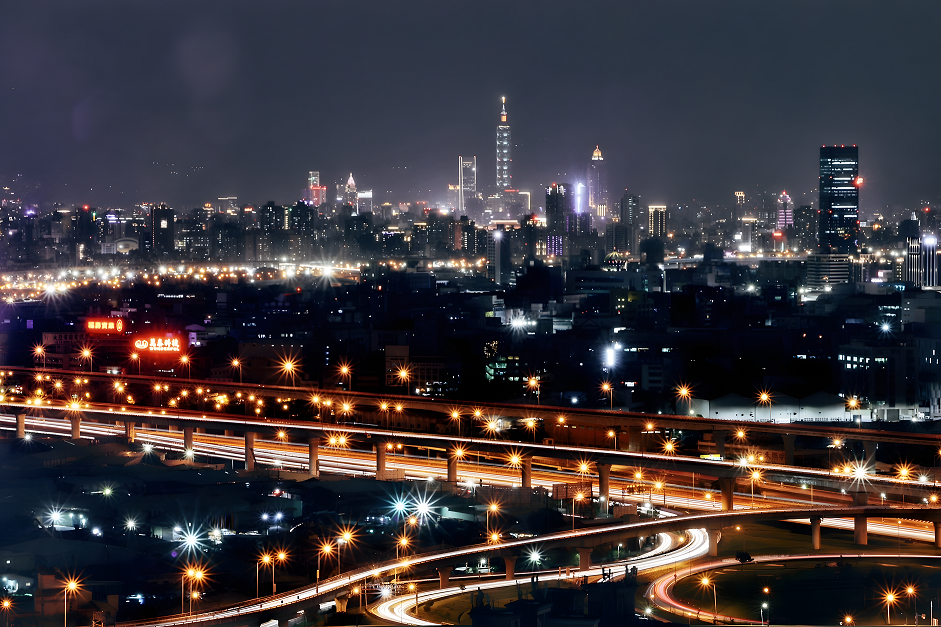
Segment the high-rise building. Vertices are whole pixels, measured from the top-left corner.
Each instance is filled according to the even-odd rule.
[[[568,185],[554,183],[546,189],[546,208],[547,240],[546,255],[551,256],[561,256],[564,252],[563,248],[565,239],[566,217],[569,211]]]
[[[321,185],[320,179],[320,175],[318,171],[310,171],[308,181],[307,200],[315,207],[319,206],[326,202],[327,192],[326,186]]]
[[[592,155],[588,168],[588,205],[591,211],[599,218],[604,218],[607,216],[609,200],[608,198],[607,177],[606,165],[599,147],[596,144],[596,148]]]
[[[667,207],[664,205],[650,205],[648,208],[648,237],[653,238],[662,238],[666,236],[667,229],[666,224],[666,213]]]
[[[351,172],[349,178],[345,186],[344,199],[344,203],[355,208],[357,205],[357,190],[355,181]]]
[[[742,191],[736,191],[735,194],[736,203],[735,204],[735,208],[733,216],[732,215],[733,220],[740,220],[745,214],[745,203],[746,205],[745,193]]]
[[[502,106],[500,118],[500,123],[496,129],[496,184],[498,192],[513,188],[512,182],[510,141],[511,141],[510,127],[508,123],[505,102],[505,97],[501,98]]]
[[[810,205],[801,205],[794,211],[793,222],[793,229],[796,235],[796,245],[799,250],[812,250],[816,249],[818,229],[817,224],[817,211]]]
[[[938,256],[938,241],[937,236],[930,234],[922,236],[922,254],[924,262],[923,287],[939,287]]]
[[[858,175],[858,146],[852,146],[823,146],[820,150],[819,195],[819,231],[818,246],[821,253],[855,253],[858,247],[859,219],[859,188],[861,181]]]
[[[640,214],[640,196],[629,194],[626,188],[620,201],[619,214],[619,221],[623,224],[630,227],[634,227],[638,225]]]
[[[356,193],[357,201],[356,205],[358,214],[373,213],[373,190],[361,190]]]
[[[175,219],[175,211],[164,204],[151,208],[151,227],[152,249],[156,254],[161,255],[169,254],[174,251]]]
[[[476,198],[477,192],[476,161],[476,156],[469,158],[459,157],[459,184],[460,192],[458,200],[458,215],[466,215],[466,199]]]
[[[794,224],[793,213],[793,205],[791,199],[787,194],[786,191],[782,191],[778,199],[776,226],[777,230],[782,230]]]

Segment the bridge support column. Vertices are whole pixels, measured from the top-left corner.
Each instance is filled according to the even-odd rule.
[[[135,442],[136,436],[136,424],[133,422],[124,422],[125,436],[130,444]]]
[[[784,446],[785,460],[785,464],[789,466],[794,466],[796,434],[784,434],[782,437]]]
[[[345,593],[344,595],[335,597],[335,602],[336,604],[335,609],[337,613],[345,613],[347,610],[349,598]]]
[[[718,557],[718,544],[721,537],[721,530],[714,529],[707,530],[709,544],[708,551],[709,556],[714,557]]]
[[[934,534],[934,546],[937,548],[941,548],[941,522],[933,522]]]
[[[631,426],[626,428],[628,445],[627,450],[631,452],[643,452],[643,439],[642,428],[634,426]]]
[[[308,476],[319,477],[319,438],[309,438],[308,441],[309,450],[308,467]]]
[[[863,441],[863,444],[865,456],[865,460],[864,462],[867,468],[872,468],[874,467],[877,444],[875,441]]]
[[[439,589],[443,589],[449,587],[449,578],[453,568],[449,566],[442,566],[437,568],[439,579]]]
[[[447,481],[450,483],[456,483],[458,480],[458,464],[459,460],[454,450],[448,451],[447,464]]]
[[[70,418],[71,428],[71,439],[81,439],[81,433],[80,429],[81,425],[81,418],[78,416],[74,416]]]
[[[532,489],[532,456],[524,455],[521,459],[521,487],[527,489]]]
[[[505,563],[506,581],[513,581],[515,578],[515,564],[518,558],[514,556],[508,556],[503,558]],[[581,553],[580,555],[580,561],[581,559]]]
[[[718,481],[721,493],[721,507],[722,511],[732,511],[734,508],[734,497],[735,479],[731,477],[720,477]]]
[[[725,442],[728,432],[723,430],[713,430],[713,438],[715,442],[716,449],[716,453],[724,458],[725,454]]]
[[[376,448],[376,474],[377,480],[386,470],[386,459],[387,455],[385,446],[377,443]]]
[[[601,517],[608,518],[610,493],[610,478],[611,464],[598,463],[596,465],[599,477],[599,490],[601,506]]]
[[[244,437],[244,452],[245,470],[253,471],[255,468],[254,445],[256,433],[252,432],[245,432]]]
[[[864,515],[856,515],[854,518],[854,541],[857,545],[866,546],[868,543],[868,536],[867,517]]]
[[[578,548],[579,562],[579,570],[582,571],[590,569],[592,548]]]
[[[229,437],[234,437],[234,431],[232,430],[224,430],[224,436]]]
[[[853,506],[864,506],[868,505],[869,496],[867,492],[859,491],[853,493]]]
[[[20,439],[25,438],[26,432],[25,422],[26,414],[16,414],[16,437]]]
[[[183,437],[184,451],[190,451],[194,450],[194,427],[183,427]]]
[[[817,516],[814,516],[810,518],[811,524],[811,534],[812,548],[818,551],[821,547],[821,517]]]

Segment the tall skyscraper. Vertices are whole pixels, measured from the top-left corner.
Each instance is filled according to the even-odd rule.
[[[561,256],[563,252],[566,226],[566,216],[569,211],[568,185],[554,183],[546,189],[546,206],[547,240],[546,255],[551,256]]]
[[[662,238],[666,236],[667,227],[666,226],[666,213],[667,207],[663,205],[650,205],[648,208],[648,237],[653,238]]]
[[[507,120],[507,114],[505,104],[505,98],[503,96],[500,123],[496,129],[496,184],[498,192],[513,188],[512,182],[510,141],[511,141],[510,127]]]
[[[790,198],[784,190],[782,192],[778,199],[776,226],[777,230],[782,230],[794,224],[793,208],[793,204]]]
[[[736,203],[735,204],[735,209],[731,219],[735,220],[740,220],[745,214],[745,202],[746,204],[745,193],[742,191],[736,191],[735,194]]]
[[[175,213],[173,209],[164,204],[151,208],[151,225],[152,247],[153,251],[159,255],[173,253],[175,245],[174,239],[175,229]]]
[[[344,200],[344,204],[347,204],[355,208],[357,205],[357,190],[355,181],[351,172],[349,178],[345,186]]]
[[[459,182],[458,215],[466,215],[466,199],[475,198],[477,193],[476,162],[476,156],[469,158],[459,157]]]
[[[819,231],[818,246],[821,253],[853,253],[857,252],[859,225],[858,217],[859,207],[859,187],[862,181],[858,176],[858,147],[854,146],[822,146],[820,150],[819,200]]]
[[[327,190],[326,186],[321,185],[320,180],[320,175],[318,171],[309,171],[307,200],[314,206],[319,206],[327,200],[326,194]]]
[[[605,218],[607,214],[609,201],[607,183],[607,174],[606,165],[599,147],[596,144],[596,148],[592,155],[588,168],[588,205],[591,211],[599,218]]]

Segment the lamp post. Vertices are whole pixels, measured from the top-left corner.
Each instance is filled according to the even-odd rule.
[[[896,594],[890,592],[885,595],[885,599],[887,615],[887,624],[891,624],[890,609],[891,604],[896,601]]]
[[[132,353],[130,357],[132,361],[136,362],[138,366],[138,375],[140,376],[141,373],[140,356],[139,354],[135,352],[136,353]]]
[[[540,403],[540,383],[538,378],[534,377],[530,377],[528,381],[528,387],[535,390],[535,393],[537,401],[537,407]]]
[[[78,583],[73,579],[66,582],[64,589],[64,627],[67,627],[68,592],[75,593],[78,587]]]
[[[713,622],[716,623],[718,622],[717,604],[717,597],[716,586],[715,581],[711,583],[714,594],[714,611]],[[702,585],[707,588],[710,586],[710,581],[708,577],[703,577],[701,581]]]
[[[37,356],[42,358],[44,370],[46,366],[46,353],[44,345],[37,345],[34,349],[34,354]]]
[[[691,391],[688,385],[681,385],[676,389],[677,397],[687,401],[687,414],[691,413]]]
[[[332,554],[333,546],[328,543],[324,543],[318,552],[318,558],[316,576],[316,583],[315,592],[319,592],[319,582],[321,566],[321,556],[328,556]]]
[[[491,533],[491,528],[490,524],[489,519],[491,512],[496,513],[499,511],[499,507],[497,503],[493,502],[488,505],[486,512],[486,526],[487,536],[489,537]]]
[[[242,385],[242,372],[241,361],[237,358],[233,358],[230,363],[232,367],[238,370],[239,376],[239,384]]]
[[[751,485],[751,503],[752,509],[754,506],[754,490],[755,482],[760,480],[761,476],[760,472],[756,470],[751,473],[750,481]]]
[[[765,601],[761,605],[760,609],[761,615],[761,624],[764,625],[764,609],[768,609],[768,605]],[[768,623],[770,626],[770,611],[769,613]]]
[[[576,512],[575,508],[576,501],[580,501],[584,499],[584,494],[578,491],[573,498],[572,517],[573,523],[572,528],[573,534],[575,530],[575,520]]]
[[[265,552],[256,562],[256,598],[260,597],[259,587],[260,571],[260,566],[263,562],[267,566],[271,561],[271,555]]]
[[[89,365],[89,372],[93,372],[93,354],[91,350],[87,347],[82,349],[80,354],[83,361],[88,359]]]
[[[5,627],[8,627],[9,623],[9,615],[11,611],[12,605],[12,601],[8,598],[4,598],[0,604],[4,612],[5,618]]]
[[[602,391],[609,395],[609,409],[613,410],[613,386],[608,382],[604,382],[601,387]]]
[[[275,571],[275,565],[276,567],[275,559],[272,559],[271,565],[272,571],[272,595],[276,594]],[[283,563],[287,558],[287,554],[283,551],[279,551],[275,556],[278,562]]]
[[[181,365],[185,366],[187,370],[187,379],[191,378],[190,359],[188,355],[184,355],[180,357],[180,361]]]
[[[906,588],[906,592],[909,597],[910,602],[912,602],[914,611],[915,619],[915,623],[916,627],[917,627],[918,623],[917,604],[917,598],[915,594],[915,589],[913,586],[909,586]]]
[[[766,391],[761,391],[758,396],[758,400],[759,404],[767,404],[769,408],[769,422],[773,422],[772,413],[772,395]],[[757,419],[757,410],[756,412],[756,421]]]

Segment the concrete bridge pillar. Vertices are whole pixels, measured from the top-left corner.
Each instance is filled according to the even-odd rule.
[[[458,465],[459,459],[453,450],[449,452],[447,459],[447,481],[451,483],[456,483],[458,480]]]
[[[933,522],[934,534],[934,546],[937,548],[941,548],[941,522]]]
[[[783,434],[782,437],[784,447],[785,459],[785,464],[789,466],[794,466],[796,434]]]
[[[80,429],[81,425],[81,418],[78,416],[73,416],[70,418],[71,428],[71,439],[81,439],[81,433]]]
[[[508,556],[503,558],[505,563],[506,579],[508,581],[513,581],[515,578],[515,564],[518,558],[519,557],[513,556]],[[581,553],[580,555],[580,561],[581,559]]]
[[[610,478],[611,464],[598,463],[596,465],[599,477],[599,492],[601,504],[601,509],[602,517],[607,518],[609,510],[610,488]]]
[[[859,491],[853,493],[853,506],[864,506],[868,505],[869,496],[867,492]]]
[[[725,441],[729,431],[719,430],[713,430],[713,438],[715,442],[716,449],[716,453],[724,458],[725,454]]]
[[[308,441],[309,450],[308,469],[308,476],[319,477],[319,438],[309,438]]]
[[[136,441],[136,426],[134,422],[124,422],[125,436],[130,444]]]
[[[26,433],[25,422],[26,414],[16,414],[16,437],[20,439],[25,438]]]
[[[714,557],[718,557],[718,546],[721,536],[721,530],[715,529],[709,529],[707,531],[709,543],[708,552],[709,556]]]
[[[865,457],[864,464],[865,462],[866,467],[872,468],[874,466],[877,444],[875,441],[868,441],[863,441]]]
[[[643,436],[641,427],[633,426],[629,426],[626,430],[628,444],[627,449],[630,452],[643,452]]]
[[[252,472],[255,468],[254,443],[256,434],[253,432],[245,432],[244,437],[244,453],[245,469]]]
[[[334,610],[338,613],[346,613],[349,599],[347,595],[338,595],[335,599],[336,606]]]
[[[449,578],[453,568],[449,566],[439,566],[437,570],[439,578],[439,588],[442,589],[449,587]]]
[[[184,451],[190,451],[194,450],[194,427],[183,427],[183,439]]]
[[[856,515],[854,518],[854,542],[859,545],[864,546],[868,545],[868,536],[867,517],[864,515]]]
[[[818,551],[821,547],[821,517],[817,516],[814,516],[810,518],[811,524],[811,534],[812,548]]]
[[[735,479],[732,477],[720,477],[718,481],[721,494],[721,507],[722,511],[732,511],[734,508],[734,497]]]
[[[229,437],[234,437],[234,430],[230,430],[226,429],[228,430],[224,430],[224,436]]]
[[[579,562],[579,570],[582,571],[590,569],[592,548],[578,548]]]
[[[386,461],[387,453],[384,445],[376,444],[376,474],[377,478],[386,471]]]
[[[527,489],[532,489],[532,456],[524,455],[521,460],[521,487]]]

